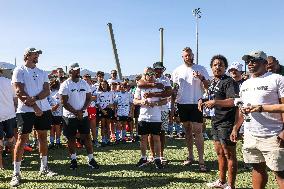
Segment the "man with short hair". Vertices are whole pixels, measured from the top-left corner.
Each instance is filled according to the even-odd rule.
[[[121,83],[121,80],[117,78],[117,71],[116,70],[112,70],[111,73],[111,78],[107,80],[107,81],[110,86],[113,82],[117,83]]]
[[[75,150],[76,148],[76,136],[77,130],[80,134],[81,139],[85,145],[88,156],[88,164],[91,168],[96,169],[100,168],[95,160],[93,154],[93,148],[90,135],[90,125],[88,117],[87,108],[91,102],[91,90],[89,84],[84,80],[80,78],[80,68],[78,63],[75,63],[69,66],[69,78],[60,85],[59,93],[61,96],[63,107],[63,117],[66,124],[63,131],[64,135],[67,137],[68,143],[68,149],[71,156],[71,160],[70,169],[77,169],[77,158]]]
[[[266,68],[268,72],[276,73],[281,75],[284,76],[284,65],[283,67],[280,63],[279,65],[279,61],[273,56],[268,56],[267,59],[267,63],[268,61]]]
[[[0,93],[0,141],[0,170],[3,169],[2,154],[4,147],[4,140],[8,140],[6,145],[13,153],[14,146],[15,144],[14,129],[16,125],[16,121],[15,116],[16,118],[15,107],[15,94],[13,88],[11,84],[11,80],[4,77],[0,76],[0,84],[1,88]],[[0,67],[0,75],[2,71]]]
[[[32,132],[33,128],[36,130],[38,138],[40,158],[41,158],[40,175],[53,176],[57,174],[51,171],[50,171],[47,165],[47,154],[48,150],[47,135],[47,130],[50,130],[51,126],[51,122],[52,118],[51,109],[47,99],[50,93],[48,76],[46,72],[36,67],[38,60],[39,55],[42,54],[42,51],[35,48],[27,48],[24,54],[24,58],[25,64],[21,66],[15,68],[12,78],[12,82],[18,99],[17,118],[17,122],[19,130],[19,134],[14,153],[14,170],[11,182],[10,181],[11,186],[18,186],[20,183],[20,167],[24,151],[24,147],[27,142],[29,138],[29,134]]]
[[[238,62],[233,62],[228,68],[228,72],[230,75],[234,80],[235,81],[239,84],[239,87],[244,81],[244,79],[242,77],[242,67],[243,65]]]
[[[206,70],[203,66],[199,65],[193,63],[194,57],[192,50],[188,46],[182,50],[182,56],[184,63],[174,70],[172,75],[174,86],[178,86],[178,90],[176,98],[177,106],[179,113],[180,119],[183,124],[185,131],[185,135],[188,152],[189,153],[187,158],[184,162],[184,165],[190,165],[194,162],[193,151],[193,137],[197,148],[199,159],[199,167],[201,172],[207,171],[204,161],[203,154],[204,156],[204,140],[202,131],[203,125],[203,117],[202,113],[198,109],[198,100],[201,99],[204,92],[204,88],[207,89],[209,82],[209,76]],[[194,132],[194,137],[192,136]]]
[[[265,188],[268,180],[268,174],[267,176],[266,166],[270,168],[275,174],[279,188],[284,188],[284,149],[283,142],[284,138],[283,117],[284,119],[283,113],[273,113],[263,112],[261,107],[258,112],[253,112],[248,114],[249,118],[244,123],[244,134],[243,155],[245,163],[249,163],[253,166],[252,175],[252,182],[253,188]],[[280,104],[284,104],[284,77],[278,74],[267,72],[267,55],[262,51],[252,51],[252,52],[242,57],[248,66],[249,71],[251,75],[251,78],[245,81],[240,88],[240,97],[244,107],[259,105]],[[244,120],[241,110],[239,113],[239,121],[234,128],[231,135],[231,140],[236,142],[237,132]]]

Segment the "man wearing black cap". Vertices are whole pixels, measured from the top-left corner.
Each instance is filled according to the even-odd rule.
[[[91,168],[96,169],[100,168],[95,160],[93,154],[93,148],[90,135],[90,125],[88,117],[87,108],[91,102],[91,90],[89,84],[84,80],[80,78],[80,68],[78,63],[75,63],[69,66],[69,71],[70,77],[60,85],[59,93],[61,96],[63,107],[63,117],[66,124],[63,130],[64,135],[68,138],[68,149],[71,156],[71,160],[70,169],[77,169],[77,158],[75,150],[76,148],[76,134],[78,130],[81,138],[85,145],[88,156],[88,164]]]
[[[245,163],[249,163],[253,166],[252,179],[253,188],[265,188],[268,178],[266,166],[270,168],[275,173],[279,188],[284,188],[284,149],[283,142],[284,138],[283,117],[283,113],[275,113],[263,112],[261,107],[258,112],[252,112],[247,115],[251,117],[244,122],[244,134],[243,155]],[[242,57],[243,60],[248,64],[248,68],[251,75],[250,79],[244,81],[240,89],[240,97],[245,107],[260,105],[260,106],[270,104],[284,104],[284,77],[280,75],[267,72],[267,55],[262,51],[254,51],[249,54]],[[234,128],[231,135],[231,140],[236,141],[238,130],[244,120],[242,112],[239,112],[239,121]]]
[[[24,151],[24,147],[28,140],[29,136],[33,128],[37,131],[39,146],[39,151],[41,160],[40,175],[53,176],[57,174],[51,171],[50,171],[47,165],[47,153],[48,149],[47,142],[47,130],[50,130],[51,126],[51,122],[52,118],[51,109],[47,99],[50,93],[48,76],[46,72],[36,67],[38,60],[39,55],[42,54],[42,51],[35,48],[29,48],[25,50],[24,58],[25,64],[16,68],[15,69],[12,78],[12,82],[14,86],[16,94],[18,98],[17,118],[19,131],[19,134],[14,153],[14,170],[11,182],[10,183],[11,186],[16,186],[20,184],[20,167]]]

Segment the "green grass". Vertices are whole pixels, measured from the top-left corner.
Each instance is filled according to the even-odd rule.
[[[74,188],[165,188],[206,188],[205,184],[210,181],[214,181],[218,178],[217,163],[212,141],[205,141],[205,152],[206,164],[212,170],[207,173],[199,173],[197,164],[187,167],[182,166],[183,161],[187,155],[187,151],[183,139],[168,139],[165,154],[170,161],[169,165],[164,170],[156,170],[153,165],[141,168],[134,167],[140,157],[140,153],[138,143],[134,143],[120,144],[115,146],[102,148],[95,148],[95,157],[101,166],[99,170],[91,170],[86,164],[86,153],[84,149],[77,152],[79,156],[78,165],[78,171],[73,171],[69,169],[69,157],[66,148],[50,150],[49,155],[49,165],[52,170],[57,172],[60,175],[52,178],[38,177],[39,163],[39,157],[37,152],[25,152],[25,157],[23,162],[21,171],[22,175],[22,183],[19,188]],[[251,181],[251,172],[242,170],[243,165],[242,161],[241,146],[239,142],[238,147],[239,170],[237,177],[237,188],[252,188]],[[6,170],[0,172],[0,188],[9,188],[9,184],[12,172],[11,157],[9,156],[4,158]],[[278,188],[273,174],[269,171],[269,182],[266,188]],[[195,157],[198,157],[195,149]]]

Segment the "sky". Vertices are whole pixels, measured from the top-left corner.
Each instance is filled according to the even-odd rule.
[[[253,50],[262,50],[269,55],[273,55],[284,65],[284,26],[283,22],[284,14],[284,1],[280,0],[263,1],[256,0],[147,0],[35,0],[0,0],[0,61],[14,63],[15,57],[18,65],[23,64],[23,52],[28,47],[35,47],[43,51],[37,66],[45,70],[50,70],[60,67],[64,67],[76,62],[83,68],[95,71],[99,70],[109,72],[116,67],[107,23],[112,23],[120,62],[123,75],[140,74],[145,66],[150,66],[155,62],[160,60],[160,35],[159,28],[164,27],[164,64],[167,73],[171,73],[174,69],[183,63],[181,56],[181,50],[187,46],[191,47],[196,55],[196,25],[195,18],[192,14],[193,9],[200,8],[202,13],[199,22],[199,64],[205,66],[210,74],[210,59],[217,54],[221,54],[228,58],[229,64],[236,61],[243,63],[241,57]]]

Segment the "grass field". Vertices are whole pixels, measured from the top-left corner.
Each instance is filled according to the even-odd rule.
[[[74,188],[165,188],[206,188],[205,184],[218,178],[217,163],[212,142],[209,140],[205,142],[205,155],[207,167],[212,170],[207,173],[200,173],[198,169],[198,163],[186,168],[182,163],[187,155],[185,146],[184,139],[168,139],[165,154],[170,161],[166,168],[162,170],[156,170],[153,164],[139,169],[135,165],[140,158],[139,143],[130,143],[101,148],[95,148],[95,153],[96,159],[101,165],[100,169],[93,171],[86,164],[86,158],[84,149],[78,151],[78,171],[73,171],[69,169],[69,157],[66,148],[50,150],[49,155],[49,167],[60,175],[51,178],[41,177],[38,176],[39,164],[39,157],[37,152],[25,152],[25,157],[22,166],[22,183],[19,188]],[[239,169],[237,177],[237,188],[251,188],[251,172],[242,169],[243,165],[240,144],[238,144],[238,151]],[[12,172],[11,157],[9,156],[4,158],[6,170],[0,170],[0,188],[9,188],[9,184]],[[278,188],[273,174],[269,171],[269,182],[266,188]],[[197,157],[197,153],[195,149],[195,157]]]

